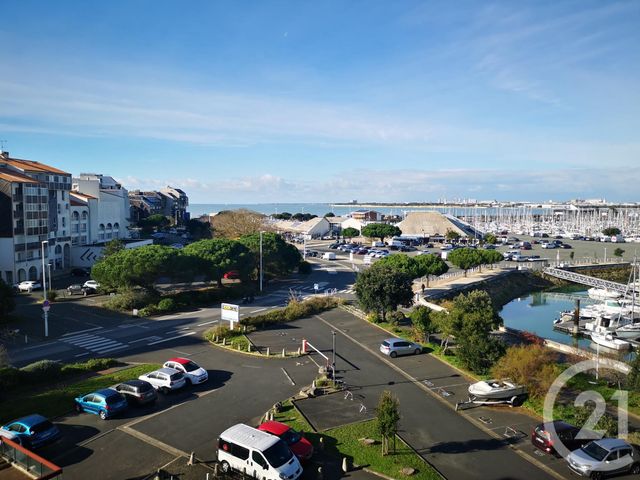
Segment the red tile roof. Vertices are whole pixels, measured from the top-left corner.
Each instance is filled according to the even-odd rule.
[[[0,157],[0,163],[5,163],[14,167],[22,170],[26,172],[43,173],[51,173],[58,174],[71,175],[69,173],[53,167],[34,161],[20,159]]]
[[[38,184],[39,182],[32,178],[27,176],[8,169],[0,168],[0,179],[10,182],[15,183],[33,183]]]

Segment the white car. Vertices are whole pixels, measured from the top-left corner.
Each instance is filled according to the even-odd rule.
[[[21,292],[30,292],[34,290],[39,289],[42,287],[40,283],[36,281],[24,281],[17,284],[16,288]]]
[[[2,437],[12,441],[17,444],[21,445],[21,441],[19,436],[8,430],[6,430],[2,428],[0,428],[0,437]]]
[[[208,372],[190,359],[179,357],[175,357],[165,362],[162,367],[174,369],[182,373],[185,377],[186,382],[189,384],[198,384],[206,382],[208,379]]]
[[[139,380],[147,381],[157,390],[165,394],[171,391],[179,389],[185,386],[186,380],[182,372],[171,368],[163,368],[138,376]]]
[[[97,281],[93,280],[87,280],[83,285],[84,288],[90,288],[96,290],[100,287],[100,285]]]

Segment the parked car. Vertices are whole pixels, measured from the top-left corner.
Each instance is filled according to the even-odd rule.
[[[484,247],[487,250],[496,250],[497,247],[495,245],[491,244],[485,244]]]
[[[231,270],[223,274],[223,278],[226,279],[238,279],[241,277],[240,276],[239,272],[235,270]]]
[[[322,255],[322,259],[329,260],[335,260],[336,258],[336,257],[335,253],[331,252],[326,252]]]
[[[390,338],[383,340],[380,346],[380,352],[393,358],[400,355],[408,355],[412,354],[419,355],[422,351],[422,346],[416,343],[410,342],[404,339],[398,338]]]
[[[564,243],[560,245],[560,248],[565,249],[572,249],[573,247],[569,244]]]
[[[533,428],[531,435],[531,441],[534,446],[548,453],[553,454],[557,453],[554,447],[555,442],[560,442],[569,450],[574,450],[582,447],[593,440],[600,439],[603,435],[590,431],[582,431],[581,438],[576,438],[582,429],[579,427],[572,425],[561,420],[557,420],[549,423],[542,423]],[[555,430],[555,438],[552,434],[552,430]]]
[[[333,243],[328,246],[329,249],[338,249],[340,245],[339,243]]]
[[[130,404],[134,403],[138,405],[142,405],[155,402],[158,397],[157,392],[149,382],[137,379],[129,380],[116,385],[112,388],[124,396]]]
[[[306,250],[304,253],[305,256],[312,257],[318,257],[318,252],[316,251],[310,250]]]
[[[208,380],[208,372],[193,361],[187,358],[175,357],[165,362],[162,367],[174,369],[182,373],[185,377],[186,382],[189,384],[198,384],[203,383]]]
[[[554,243],[547,242],[543,242],[542,244],[541,242],[541,248],[546,249],[553,249],[557,248],[557,245]]]
[[[638,463],[638,456],[631,445],[623,440],[615,438],[606,438],[593,441],[582,447],[571,452],[566,459],[570,469],[578,475],[598,479],[614,474],[625,473],[630,473],[637,475],[640,471],[640,463]]]
[[[85,412],[98,415],[103,420],[112,417],[125,410],[128,405],[127,401],[124,396],[114,389],[103,389],[84,395],[79,396],[74,399],[75,403],[75,408],[77,412]]]
[[[301,463],[310,460],[313,454],[313,445],[301,434],[287,425],[283,423],[275,421],[268,421],[261,424],[258,428],[259,430],[267,432],[280,438],[286,443],[290,450],[294,453]]]
[[[95,293],[95,289],[85,287],[79,284],[73,284],[68,287],[67,288],[67,293],[70,295],[83,295],[85,296],[90,293]]]
[[[61,437],[60,429],[42,415],[37,414],[33,414],[18,419],[0,427],[3,430],[10,432],[19,438],[19,443],[27,449],[37,448],[41,446],[54,441]]]
[[[138,379],[143,380],[149,383],[157,390],[166,394],[174,390],[180,389],[186,385],[186,380],[182,372],[171,368],[162,368],[139,376]]]
[[[75,268],[71,270],[71,275],[74,276],[81,277],[85,277],[90,275],[90,269],[82,268]]]
[[[17,284],[16,287],[19,292],[31,292],[38,289],[42,288],[42,285],[37,281],[30,280],[26,281],[23,281]]]
[[[531,262],[538,260],[540,260],[541,257],[538,255],[532,255],[528,257],[527,260]]]
[[[91,288],[95,290],[97,290],[100,286],[100,285],[97,281],[93,280],[87,280],[83,285],[83,287],[87,288]]]

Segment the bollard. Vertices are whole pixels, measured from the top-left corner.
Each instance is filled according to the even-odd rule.
[[[216,335],[215,338],[215,343],[218,343],[219,339],[218,335]]]
[[[266,351],[266,355],[267,357],[270,356],[270,347],[267,347]]]
[[[319,466],[317,470],[317,478],[318,480],[322,480],[323,478],[323,471],[322,466]]]
[[[300,356],[301,355],[301,351],[300,346],[297,350],[297,356]]]
[[[286,357],[285,347],[284,349],[283,347],[282,352],[282,356],[283,358]]]
[[[206,474],[205,480],[210,480],[210,474],[208,471]],[[215,465],[214,468],[215,470]]]
[[[234,343],[233,339],[230,343],[230,348],[233,349],[234,347]]]
[[[321,451],[324,450],[324,438],[322,435],[319,440],[319,448]]]
[[[218,463],[215,463],[214,466],[214,474],[213,472],[214,478],[216,478],[218,477]]]
[[[251,352],[251,343],[248,343],[247,348],[247,352]]]
[[[345,474],[346,473],[349,471],[348,466],[347,458],[345,457],[343,457],[342,466],[342,470]]]
[[[237,345],[237,350],[240,351],[241,351],[242,347],[241,343],[239,341]]]
[[[194,452],[191,452],[187,465],[189,466],[193,466],[194,464]]]
[[[226,337],[223,337],[222,341],[222,345],[225,346],[226,346]]]
[[[28,342],[28,336],[29,335],[25,334],[25,344],[29,343]]]

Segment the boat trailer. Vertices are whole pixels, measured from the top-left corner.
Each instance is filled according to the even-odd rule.
[[[466,401],[456,402],[455,410],[457,411],[461,408],[468,407],[475,405],[481,405],[485,406],[496,405],[508,405],[509,407],[518,406],[521,404],[525,397],[524,395],[515,395],[509,398],[501,399],[483,399],[476,396],[470,395]]]

